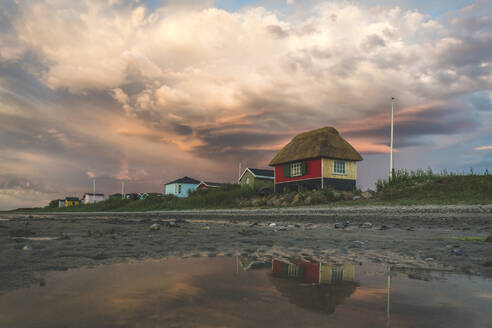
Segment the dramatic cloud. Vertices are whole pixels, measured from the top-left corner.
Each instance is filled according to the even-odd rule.
[[[228,11],[216,7],[213,1],[167,1],[163,3],[123,0],[117,1],[19,0],[0,3],[0,176],[41,180],[60,196],[90,188],[90,178],[102,179],[100,186],[104,192],[115,192],[121,178],[132,182],[136,191],[149,190],[163,191],[163,181],[185,175],[210,180],[231,181],[237,176],[237,164],[265,167],[277,150],[299,132],[328,125],[336,126],[363,154],[385,154],[388,150],[390,96],[397,97],[396,126],[396,145],[399,156],[436,148],[442,157],[422,157],[411,165],[459,168],[472,162],[482,169],[487,151],[472,151],[490,142],[492,71],[492,26],[486,1],[479,1],[457,10],[451,7],[441,19],[418,9],[374,4],[370,6],[341,1],[305,1],[254,2]],[[380,160],[371,155],[365,163],[361,183],[366,188],[380,176],[369,169],[381,166]],[[447,162],[463,153],[463,163]],[[0,189],[12,188],[0,183]]]

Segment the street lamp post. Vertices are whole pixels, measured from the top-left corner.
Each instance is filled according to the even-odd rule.
[[[393,97],[390,99],[392,100],[391,115],[391,127],[390,146],[390,175],[390,179],[394,176],[393,161],[393,133],[394,127],[394,108],[395,98]]]

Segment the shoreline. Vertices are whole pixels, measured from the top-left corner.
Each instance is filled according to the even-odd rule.
[[[243,254],[261,260],[269,260],[273,257],[304,257],[326,262],[377,263],[407,268],[441,270],[492,277],[492,243],[456,239],[474,237],[484,238],[492,234],[492,205],[470,206],[452,205],[454,206],[336,207],[320,207],[263,209],[201,210],[141,212],[84,212],[0,213],[0,256],[3,260],[0,264],[0,293],[41,282],[44,273],[90,266],[123,262],[131,260],[158,259],[169,257],[185,257],[233,255]],[[152,224],[159,224],[159,231],[148,230]],[[21,250],[28,242],[33,251]],[[169,224],[174,219],[178,224]],[[24,239],[35,236],[34,240]]]

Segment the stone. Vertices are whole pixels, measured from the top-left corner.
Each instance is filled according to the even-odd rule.
[[[368,199],[374,198],[373,197],[373,196],[370,192],[366,191],[364,192],[362,192],[361,195],[362,198],[367,200]]]
[[[466,255],[461,249],[455,248],[453,250],[452,248],[451,254],[453,255],[460,256],[464,256]]]
[[[379,229],[380,230],[386,230],[390,229],[390,227],[386,225],[382,225]]]
[[[346,223],[344,222],[336,222],[334,226],[337,229],[344,229],[346,227]]]
[[[373,226],[374,225],[370,222],[366,222],[362,224],[361,227],[362,228],[369,229],[367,228],[372,228]]]
[[[352,197],[352,200],[360,200],[361,198],[361,196],[356,195]]]
[[[153,231],[158,230],[160,230],[160,225],[156,223],[152,224],[149,228],[149,230]]]

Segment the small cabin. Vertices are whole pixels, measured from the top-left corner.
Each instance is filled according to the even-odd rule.
[[[204,189],[217,188],[224,184],[221,183],[213,182],[204,181],[201,181],[199,185],[198,185],[196,189],[199,190]]]
[[[294,137],[272,160],[269,165],[274,167],[275,185],[275,191],[284,191],[308,189],[322,189],[328,187],[341,190],[353,190],[356,188],[357,168],[357,162],[362,160],[361,155],[343,138],[340,135],[336,129],[332,127],[325,127],[323,128],[303,133]]]
[[[261,169],[251,168],[246,168],[241,175],[239,180],[242,188],[259,189],[263,187],[268,187],[273,189],[274,185],[274,170]]]
[[[65,207],[77,206],[80,205],[80,199],[76,197],[66,197],[64,203]]]
[[[83,203],[86,204],[96,203],[105,200],[105,195],[100,193],[85,193],[83,196]]]
[[[195,191],[200,183],[201,182],[197,180],[186,176],[185,177],[169,182],[165,184],[165,195],[174,195],[181,198],[188,197],[190,191]]]

